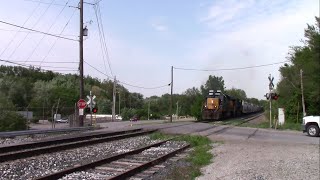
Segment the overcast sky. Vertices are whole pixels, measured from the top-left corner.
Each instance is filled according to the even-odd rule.
[[[290,45],[300,45],[307,23],[315,24],[315,16],[319,16],[319,0],[174,0],[102,0],[99,4],[101,12],[101,16],[110,59],[110,63],[113,74],[122,82],[128,83],[136,86],[155,87],[169,84],[171,80],[171,66],[183,68],[206,69],[221,69],[253,66],[285,61]],[[65,73],[78,73],[69,70],[77,70],[78,63],[49,63],[58,61],[69,62],[79,62],[78,42],[56,38],[36,33],[28,33],[24,30],[0,23],[0,59],[35,65],[40,65],[40,60],[43,68]],[[0,1],[0,21],[3,21],[34,29],[54,34],[61,34],[67,38],[77,39],[79,32],[79,10],[70,6],[77,6],[78,0],[40,0],[21,0]],[[264,94],[268,91],[268,76],[270,72],[275,78],[275,85],[280,78],[279,69],[282,64],[272,66],[232,71],[216,71],[210,72],[174,70],[174,93],[181,93],[192,87],[198,87],[206,81],[209,75],[223,76],[227,88],[239,88],[245,90],[248,96],[262,99]],[[98,31],[98,25],[93,6],[86,4],[84,8],[84,20],[89,30],[89,36],[84,39],[84,60],[105,74],[98,72],[85,63],[84,74],[106,80],[107,75],[112,77],[107,61],[103,61]],[[160,96],[171,91],[169,86],[157,89],[142,89],[123,85],[132,92],[140,92],[146,97],[153,95]],[[95,0],[86,0],[92,4]],[[68,2],[67,7],[62,6]]]

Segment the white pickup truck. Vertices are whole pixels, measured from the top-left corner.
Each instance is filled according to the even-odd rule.
[[[320,129],[319,131],[320,123],[320,116],[305,116],[304,118],[303,116],[303,121],[302,128],[303,132],[307,132],[308,135],[314,137],[319,136],[320,134]]]

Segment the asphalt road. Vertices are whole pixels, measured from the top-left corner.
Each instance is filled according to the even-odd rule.
[[[320,138],[318,137],[315,138],[307,136],[306,134],[299,131],[283,131],[268,129],[251,128],[220,125],[221,126],[205,123],[201,123],[195,122],[191,120],[176,120],[172,123],[168,123],[168,121],[160,120],[152,120],[148,121],[144,121],[132,122],[128,121],[118,122],[114,122],[102,123],[98,125],[105,128],[101,130],[116,130],[125,129],[136,128],[140,127],[148,129],[159,129],[164,133],[179,134],[194,134],[206,136],[214,140],[242,140],[251,141],[270,142],[289,143],[312,144],[319,144]],[[32,129],[51,129],[51,124],[37,124],[39,125],[34,125]],[[63,128],[68,127],[68,124],[60,123],[55,127],[59,128]]]

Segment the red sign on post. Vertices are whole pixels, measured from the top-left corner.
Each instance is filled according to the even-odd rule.
[[[80,99],[77,103],[78,108],[80,109],[84,109],[86,106],[87,105],[85,100],[84,99]]]

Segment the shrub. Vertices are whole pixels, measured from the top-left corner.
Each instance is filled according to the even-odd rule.
[[[10,131],[21,130],[25,130],[27,127],[26,123],[26,119],[22,116],[13,111],[2,111],[0,114],[0,131]]]

